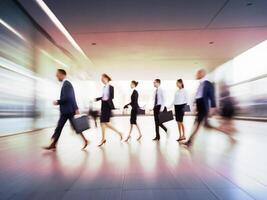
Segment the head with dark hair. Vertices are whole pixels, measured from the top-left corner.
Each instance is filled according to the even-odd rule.
[[[178,79],[176,83],[177,87],[180,89],[184,88],[184,84],[182,79]]]
[[[65,78],[67,74],[65,70],[63,69],[57,69],[57,71],[56,76],[59,81],[63,81]]]
[[[112,80],[110,76],[104,73],[103,75],[102,73],[101,80],[103,83],[104,84],[106,84]]]
[[[155,79],[154,82],[154,87],[158,88],[160,86],[161,82],[161,80],[159,79]]]
[[[131,82],[131,88],[133,88],[137,87],[138,83],[137,81],[133,80]]]

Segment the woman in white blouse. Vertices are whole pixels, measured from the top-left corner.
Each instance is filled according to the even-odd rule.
[[[177,122],[179,133],[179,139],[176,140],[179,142],[185,140],[186,140],[185,135],[185,130],[183,122],[184,112],[185,112],[184,109],[187,104],[187,96],[186,92],[184,88],[183,80],[182,79],[178,79],[176,83],[178,89],[175,94],[174,99],[174,100],[171,106],[173,106],[174,104],[175,110],[175,117]]]

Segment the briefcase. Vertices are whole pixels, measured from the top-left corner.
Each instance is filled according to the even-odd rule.
[[[166,111],[168,110],[161,112],[160,112],[158,116],[159,118],[159,122],[160,124],[170,121],[174,119],[173,116],[173,112],[171,111]]]
[[[186,112],[190,112],[191,111],[190,106],[191,105],[186,104],[188,105],[185,105],[183,109],[185,113]]]
[[[90,128],[88,116],[87,115],[83,115],[81,116],[74,116],[73,121],[74,128],[77,134],[78,134]]]
[[[145,109],[139,108],[138,109],[138,115],[145,115]]]

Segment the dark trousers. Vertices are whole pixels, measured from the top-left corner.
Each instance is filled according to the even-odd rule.
[[[161,106],[160,105],[156,105],[158,106],[155,106],[153,110],[154,112],[155,129],[156,133],[156,138],[159,139],[160,139],[159,128],[160,126],[166,133],[167,129],[164,125],[159,123],[159,119],[158,114],[159,116]]]
[[[200,123],[204,121],[206,121],[206,120],[208,116],[208,110],[205,105],[204,101],[201,97],[201,99],[197,99],[196,102],[197,112],[197,116],[196,121]]]
[[[74,128],[74,123],[73,121],[74,113],[72,114],[61,114],[57,124],[57,126],[52,137],[53,140],[54,138],[54,142],[55,144],[57,143],[60,136],[63,128],[65,124],[67,121],[68,119],[70,123],[73,128]]]
[[[198,131],[201,124],[205,124],[203,125],[207,128],[211,128],[211,127],[208,122],[208,115],[209,111],[205,104],[204,100],[201,98],[202,99],[197,99],[196,102],[197,112],[197,116],[194,123],[194,128],[192,133],[189,139],[189,140],[191,143],[194,139]]]

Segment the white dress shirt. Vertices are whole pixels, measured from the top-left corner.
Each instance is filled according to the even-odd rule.
[[[187,98],[187,94],[184,88],[180,89],[179,89],[175,92],[174,99],[172,105],[180,105],[187,104],[188,102]]]
[[[200,82],[198,89],[197,88],[197,92],[195,98],[197,99],[201,99],[203,97],[204,83],[207,79],[208,80],[206,76],[204,78],[200,79],[199,83]]]
[[[103,92],[102,99],[103,101],[107,101],[109,98],[109,87],[110,87],[108,84],[103,87]]]
[[[164,93],[163,91],[160,87],[156,89],[154,93],[154,103],[156,99],[156,94],[157,96],[157,105],[161,105],[161,107],[160,111],[163,111],[165,107],[165,102]]]

